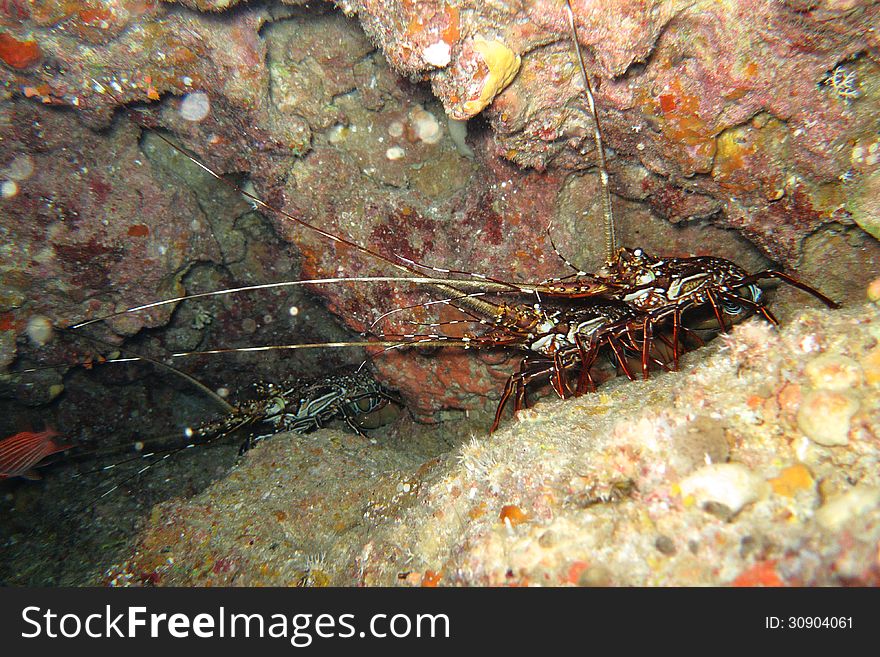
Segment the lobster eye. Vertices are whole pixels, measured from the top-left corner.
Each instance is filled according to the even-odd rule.
[[[637,248],[633,251],[633,255],[638,258],[641,258],[643,255],[643,251],[641,248]]]

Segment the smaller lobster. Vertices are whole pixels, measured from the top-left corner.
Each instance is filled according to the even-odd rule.
[[[279,433],[287,431],[304,434],[323,427],[336,420],[343,420],[360,435],[364,435],[361,424],[369,416],[391,403],[402,406],[402,400],[397,395],[380,384],[364,369],[352,372],[335,373],[316,379],[300,379],[285,385],[262,383],[255,386],[259,397],[236,406],[229,406],[230,411],[218,419],[184,429],[183,434],[187,440],[185,444],[166,449],[151,451],[92,471],[110,470],[129,462],[148,460],[147,464],[132,474],[117,480],[112,486],[86,505],[84,509],[112,493],[124,484],[183,451],[201,445],[212,444],[244,428],[254,428],[240,447],[240,455],[260,441]],[[165,368],[178,371],[167,364],[160,364]]]
[[[342,420],[357,433],[363,435],[359,422],[391,403],[402,405],[401,399],[379,383],[364,369],[352,372],[335,373],[316,379],[298,379],[282,385],[263,382],[255,385],[258,397],[235,407],[232,412],[221,418],[187,431],[187,437],[210,441],[253,425],[259,427],[246,441],[242,448],[242,452],[262,440],[275,434],[288,431],[303,434],[319,429],[336,420]]]

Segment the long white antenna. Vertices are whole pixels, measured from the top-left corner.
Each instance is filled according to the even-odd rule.
[[[570,0],[565,0],[575,51],[583,79],[585,96],[593,119],[594,131],[594,140],[597,152],[598,166],[600,175],[605,233],[605,251],[606,261],[610,263],[615,259],[617,252],[615,228],[607,168],[598,115],[592,91],[579,44],[574,16]]]

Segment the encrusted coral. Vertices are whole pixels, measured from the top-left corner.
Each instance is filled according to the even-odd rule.
[[[854,70],[849,69],[843,65],[837,65],[828,75],[823,82],[827,86],[831,87],[836,95],[843,100],[848,101],[852,101],[858,98],[862,95],[857,74]]]
[[[487,70],[483,78],[478,97],[464,102],[461,111],[454,110],[451,114],[456,120],[466,119],[476,115],[489,105],[498,94],[511,83],[518,72],[521,64],[521,57],[508,47],[504,42],[496,40],[487,40],[482,37],[476,37],[471,43],[474,50],[481,58]]]
[[[19,40],[12,35],[4,32],[0,32],[0,58],[5,64],[14,69],[26,69],[32,66],[40,60],[42,56],[39,46],[36,41],[31,39],[25,40]]]

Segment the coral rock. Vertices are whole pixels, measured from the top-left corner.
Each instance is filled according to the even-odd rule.
[[[827,446],[835,446],[846,445],[849,441],[850,422],[852,417],[860,408],[860,401],[851,393],[822,389],[809,392],[804,398],[797,415],[798,426],[803,433],[816,443]]]
[[[880,506],[880,488],[865,486],[857,486],[850,491],[834,498],[827,502],[817,511],[815,516],[818,523],[825,528],[832,531],[838,531],[853,518],[863,514]]]
[[[804,371],[814,388],[822,388],[835,391],[845,390],[859,386],[863,380],[863,374],[861,366],[851,358],[835,354],[824,354],[809,362]]]
[[[723,505],[734,515],[746,505],[759,499],[767,493],[767,485],[761,478],[743,465],[734,463],[723,463],[704,466],[680,482],[679,487],[684,498],[692,497],[702,508],[708,504]]]

